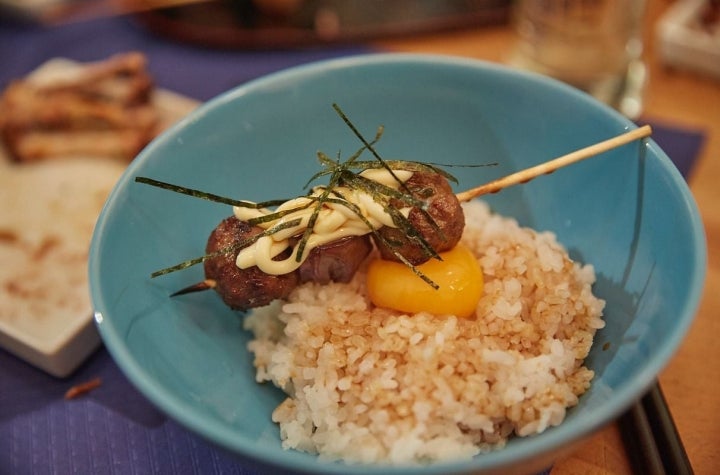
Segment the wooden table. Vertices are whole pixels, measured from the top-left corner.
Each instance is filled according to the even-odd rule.
[[[676,126],[704,130],[707,139],[690,180],[691,189],[698,203],[706,229],[709,258],[706,286],[697,317],[683,345],[660,376],[660,383],[696,474],[713,474],[720,470],[720,343],[716,342],[720,335],[720,80],[684,71],[671,70],[663,65],[658,58],[655,37],[655,26],[659,18],[673,2],[669,0],[648,0],[645,22],[645,57],[649,70],[649,81],[646,91],[644,116]],[[440,53],[504,62],[513,47],[514,37],[509,27],[499,26],[465,31],[383,41],[380,46],[386,49],[409,52]],[[631,474],[632,470],[624,449],[617,425],[613,424],[601,431],[586,442],[573,454],[557,462],[552,471],[553,475],[572,474]]]

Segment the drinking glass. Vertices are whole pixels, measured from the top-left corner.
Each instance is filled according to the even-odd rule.
[[[644,0],[517,0],[514,9],[514,24],[518,42],[509,62],[515,66],[544,74],[556,78],[591,94],[600,100],[614,107],[629,117],[636,118],[642,110],[642,93],[646,79],[646,68],[641,58],[642,48],[642,23],[644,8]]]

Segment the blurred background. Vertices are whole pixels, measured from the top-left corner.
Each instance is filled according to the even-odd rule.
[[[655,138],[688,180],[705,222],[710,253],[706,291],[695,324],[677,355],[659,379],[690,461],[698,473],[713,473],[720,464],[720,364],[720,348],[715,341],[720,332],[720,172],[720,0],[59,0],[0,0],[0,134],[0,182],[4,188],[40,190],[63,174],[57,168],[40,182],[26,170],[51,158],[114,156],[116,166],[108,173],[119,174],[151,136],[141,135],[133,149],[126,138],[143,122],[154,136],[199,104],[239,84],[282,69],[318,60],[369,53],[398,52],[444,54],[493,62],[557,78],[596,97],[638,124],[652,124]],[[126,472],[144,473],[170,458],[215,467],[217,473],[253,473],[238,468],[223,455],[157,412],[121,375],[93,332],[90,305],[80,297],[83,337],[58,341],[59,350],[47,351],[41,342],[52,338],[49,321],[59,315],[23,315],[0,309],[0,473],[86,473],[115,464]],[[640,473],[620,422],[590,439],[579,451],[556,463],[551,473]],[[18,216],[29,214],[20,202],[17,214],[0,210],[0,255],[6,265],[0,290],[0,303],[19,298],[17,308],[28,309],[36,294],[19,292],[18,277],[33,259],[18,260]],[[47,84],[59,81],[70,87],[90,87],[106,109],[78,122],[47,122],[48,101],[38,103],[36,94]],[[66,390],[102,378],[95,397],[102,409],[85,400],[70,404],[62,398]],[[53,452],[53,441],[63,439],[67,427],[82,427],[72,442],[86,449],[66,454]],[[116,444],[138,444],[144,456],[136,460],[115,460],[108,454]],[[48,284],[65,296],[83,286],[60,276]],[[88,207],[87,224],[80,239],[89,241],[92,225],[103,199]],[[33,154],[20,145],[50,128],[63,137],[41,135]],[[140,53],[141,62],[112,60],[129,52]],[[57,105],[67,115],[80,116],[71,102]],[[83,276],[85,262],[79,261],[77,273]],[[89,73],[81,66],[94,63]]]
[[[5,22],[49,28],[112,17],[127,18],[133,25],[170,41],[209,48],[252,51],[334,47],[413,38],[423,35],[506,27],[511,34],[493,49],[503,55],[492,59],[558,78],[590,93],[632,118],[637,118],[642,111],[643,95],[648,78],[646,63],[648,47],[664,66],[692,70],[709,76],[720,77],[718,0],[649,1],[643,0],[603,0],[599,1],[537,0],[344,0],[0,0],[0,13]],[[484,56],[479,50],[463,52],[476,56]]]

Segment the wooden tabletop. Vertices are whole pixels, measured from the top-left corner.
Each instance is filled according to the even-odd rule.
[[[699,160],[689,180],[691,189],[697,201],[706,230],[709,258],[706,286],[697,316],[686,339],[677,353],[660,376],[660,384],[696,474],[715,474],[720,467],[720,343],[715,341],[720,335],[720,79],[668,68],[658,59],[655,27],[659,18],[672,4],[672,0],[647,0],[644,35],[645,39],[644,55],[649,71],[643,116],[676,127],[703,131],[706,136]],[[479,29],[383,41],[381,48],[399,51],[449,54],[500,62],[506,62],[514,43],[513,32],[506,26],[477,28]],[[575,474],[633,474],[617,425],[612,424],[584,443],[574,454],[556,462],[552,475]]]

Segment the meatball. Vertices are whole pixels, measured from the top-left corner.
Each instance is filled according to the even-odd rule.
[[[298,276],[296,272],[280,275],[271,275],[265,273],[255,266],[245,269],[239,269],[235,263],[239,249],[216,257],[207,259],[204,264],[206,278],[214,280],[216,284],[215,289],[226,304],[233,309],[242,310],[266,305],[276,299],[287,297],[292,290],[298,285]],[[261,232],[261,228],[252,226],[232,216],[222,221],[213,231],[207,240],[206,253],[212,253],[230,247]],[[285,253],[281,257],[288,257]]]
[[[298,270],[301,283],[312,281],[327,285],[330,281],[345,283],[350,281],[361,264],[372,250],[372,242],[368,235],[362,236],[349,236],[317,247],[313,249]]]
[[[404,183],[413,196],[427,202],[427,215],[419,208],[412,208],[408,217],[409,221],[435,252],[441,252],[452,249],[460,241],[465,223],[464,214],[460,203],[447,180],[440,174],[428,172],[416,172]],[[409,238],[402,229],[385,226],[376,231],[384,240],[374,236],[375,243],[383,259],[399,261],[394,252],[398,253],[414,265],[418,265],[426,261],[431,257],[417,240]],[[400,202],[391,204],[398,207],[403,206]],[[434,222],[435,226],[427,219],[428,214]]]

